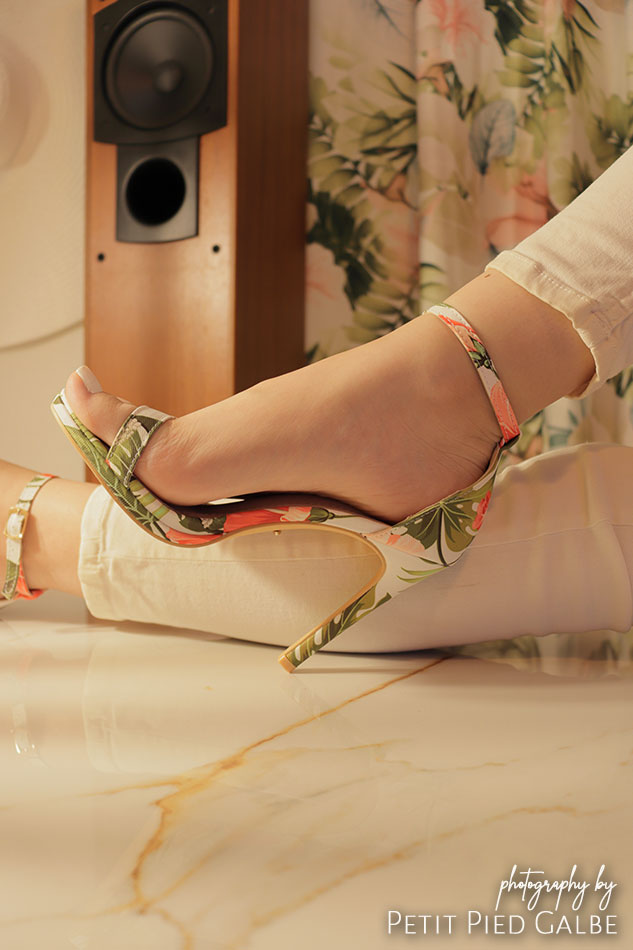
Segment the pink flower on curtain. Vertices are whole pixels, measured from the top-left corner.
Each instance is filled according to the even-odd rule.
[[[477,41],[481,43],[486,42],[485,31],[482,15],[485,11],[482,4],[473,3],[472,0],[430,0],[430,9],[433,15],[437,18],[439,27],[451,44],[456,52],[465,43]]]
[[[342,328],[353,323],[353,311],[344,290],[346,279],[345,268],[336,264],[332,251],[317,243],[310,243],[306,250],[306,313],[305,317],[306,333],[306,341],[309,347],[318,339],[325,356],[345,347],[342,337]],[[313,216],[309,216],[310,223]]]
[[[398,268],[411,268],[413,274],[418,270],[418,243],[419,219],[416,211],[407,206],[408,202],[405,195],[406,175],[397,175],[385,193],[366,187],[365,196],[376,215],[376,220],[380,222],[381,233],[389,253],[398,263]]]
[[[498,251],[513,247],[544,224],[556,214],[558,209],[554,206],[549,196],[549,192],[546,163],[543,159],[533,174],[524,174],[509,196],[513,206],[512,213],[499,216],[487,222],[485,232],[488,243]]]
[[[306,281],[306,292],[314,291],[323,296],[330,304],[338,299],[343,291],[345,280],[345,275],[343,270],[335,264],[334,257],[331,251],[318,244],[313,244],[308,246],[311,252],[307,262]]]
[[[442,76],[444,66],[453,65],[466,89],[471,89],[481,82],[483,76],[503,67],[503,54],[495,38],[497,23],[494,15],[481,0],[426,0],[416,5],[416,73],[430,80],[440,94],[446,95],[449,91],[445,80]],[[436,134],[442,126],[435,126]]]

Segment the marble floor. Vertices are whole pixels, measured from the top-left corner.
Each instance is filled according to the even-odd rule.
[[[94,621],[78,601],[51,593],[34,604],[18,603],[0,612],[0,944],[3,950],[250,950],[381,948],[429,944],[450,948],[551,946],[631,947],[633,929],[631,839],[633,828],[633,636],[605,632],[491,643],[451,651],[368,656],[321,654],[293,676],[277,665],[278,649],[168,628]],[[509,891],[509,881],[533,885]],[[553,889],[536,890],[547,879]]]

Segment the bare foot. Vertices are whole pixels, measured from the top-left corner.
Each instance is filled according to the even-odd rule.
[[[191,504],[258,491],[308,491],[341,499],[388,522],[397,521],[468,485],[483,473],[501,433],[482,384],[469,357],[453,333],[435,315],[427,313],[381,339],[263,383],[219,403],[166,423],[150,442],[137,467],[138,477],[162,498],[173,503]],[[567,317],[493,269],[475,278],[448,298],[481,335],[498,370],[519,423],[563,395],[580,393],[595,370],[592,354]],[[109,445],[132,406],[104,392],[90,393],[75,373],[67,381],[66,394],[74,413]]]
[[[483,386],[468,355],[452,332],[435,315],[425,314],[386,337],[260,384],[216,404],[164,424],[150,441],[135,471],[155,494],[175,504],[191,504],[258,491],[311,491],[343,500],[388,522],[397,521],[456,490],[464,488],[482,474],[501,433]],[[74,413],[108,445],[133,406],[105,392],[91,393],[76,372],[66,381],[66,396]]]

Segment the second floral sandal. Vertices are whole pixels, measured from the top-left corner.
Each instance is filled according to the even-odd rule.
[[[435,314],[454,332],[470,356],[493,407],[502,434],[485,471],[474,483],[390,526],[334,500],[301,494],[256,494],[196,507],[173,507],[161,500],[134,476],[134,468],[150,438],[170,415],[142,406],[135,409],[124,422],[110,447],[101,441],[73,414],[62,391],[52,402],[53,415],[83,457],[90,469],[121,508],[154,538],[176,545],[208,545],[236,533],[270,532],[272,544],[276,534],[295,528],[353,533],[377,558],[377,573],[317,626],[285,650],[278,660],[289,673],[348,628],[416,582],[455,563],[477,535],[489,503],[502,452],[516,442],[520,434],[518,423],[491,359],[478,334],[456,309],[442,304],[427,311]]]
[[[22,566],[22,546],[32,502],[42,486],[56,476],[49,474],[37,474],[31,478],[22,491],[15,505],[10,508],[4,531],[6,542],[5,550],[6,556],[6,565],[4,582],[0,592],[0,608],[5,607],[17,599],[35,599],[43,594],[44,590],[31,590],[28,586]]]

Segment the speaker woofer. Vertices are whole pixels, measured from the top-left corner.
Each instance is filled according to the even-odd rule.
[[[158,8],[125,23],[115,37],[106,58],[104,71],[105,89],[112,108],[122,120],[139,129],[156,130],[172,126],[186,118],[200,103],[211,82],[214,60],[212,43],[209,35],[197,18],[182,9],[170,8]]]
[[[97,12],[94,18],[94,137],[96,141],[120,145],[176,141],[202,135],[226,125],[228,50],[228,0],[117,0]]]

